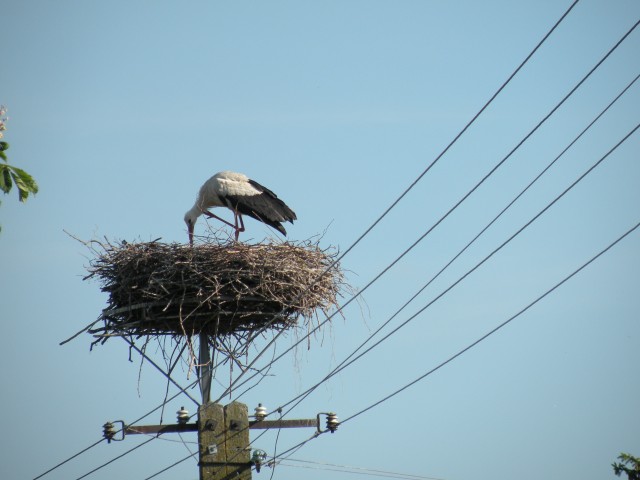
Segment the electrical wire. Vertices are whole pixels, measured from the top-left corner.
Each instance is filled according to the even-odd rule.
[[[195,453],[190,455],[174,463],[155,473],[150,476],[147,477],[143,480],[149,480],[173,468],[181,463],[182,463],[195,456],[198,452]]]
[[[176,384],[180,390],[176,394],[171,397],[166,399],[158,406],[132,422],[126,425],[127,427],[131,427],[156,411],[164,407],[168,403],[176,398],[184,392],[186,395],[186,390],[193,387],[198,383],[198,378],[184,388]],[[151,441],[160,437],[159,435],[155,435],[143,443],[132,448],[117,457],[86,474],[79,478],[82,478],[108,465],[114,461],[125,456]],[[84,450],[66,460],[57,466],[42,474],[38,477],[33,479],[36,480],[49,473],[70,460],[78,456],[106,439],[104,437],[97,442]],[[215,368],[221,365],[222,361],[217,364]],[[120,433],[123,429],[116,431],[116,434]],[[197,414],[193,414],[188,418],[192,418]],[[191,455],[192,457],[195,453]]]
[[[351,415],[341,422],[342,425],[383,403],[427,377],[474,347],[504,327],[572,278],[640,227],[640,221],[574,271],[534,300],[514,315],[481,337],[446,360],[419,377],[378,401]],[[276,456],[272,457],[274,462],[280,457],[290,456],[312,440],[318,437],[321,433],[315,432],[312,436]],[[397,475],[392,478],[413,478],[417,479],[422,478],[426,479],[439,480],[432,477],[426,477],[373,470],[363,469],[373,473],[380,472],[378,473]],[[150,476],[144,479],[149,480],[187,460],[195,455],[195,453],[187,456]],[[283,458],[289,461],[297,461],[289,458]],[[346,468],[357,468],[355,467],[350,467],[342,466]],[[357,473],[355,472],[345,472],[348,473]]]
[[[381,399],[346,418],[341,423],[342,425],[389,400],[400,393],[426,378],[471,349],[504,327],[572,278],[601,256],[607,252],[625,238],[640,227],[640,222],[638,222],[606,247],[574,271],[534,300],[518,312],[491,330],[475,341],[453,355],[438,365],[407,384]]]
[[[200,403],[195,399],[184,389],[170,376],[170,372],[166,372],[156,363],[148,356],[132,341],[125,337],[121,337],[130,347],[134,349],[149,363],[164,376],[168,379],[167,380],[179,389],[198,407]]]
[[[640,124],[638,124],[588,169],[560,194],[498,247],[451,285],[437,296],[382,339],[377,342],[348,363],[342,366],[340,370],[345,368],[370,351],[418,316],[434,303],[441,298],[472,273],[476,270],[547,211],[589,174],[623,143],[640,128]],[[596,258],[613,246],[613,244],[603,251],[561,282],[516,315],[523,313],[523,312],[574,275]],[[303,394],[298,396],[294,400],[300,399],[297,403],[287,410],[287,414],[308,396],[308,391]],[[478,341],[465,349],[455,356],[445,362],[429,373],[431,373],[466,351],[479,342]],[[317,385],[312,387],[311,391],[326,380],[326,377]],[[338,372],[334,370],[327,377],[329,378]],[[631,230],[617,240],[614,244],[625,236],[631,232]],[[403,390],[402,389],[392,394],[389,398]],[[284,405],[287,406],[293,402],[289,401]],[[503,326],[514,318],[515,316],[503,324]],[[489,334],[498,330],[496,329]],[[489,336],[487,335],[480,340]]]
[[[401,475],[402,474],[398,475],[391,473],[386,474],[382,473],[373,473],[365,471],[357,471],[346,469],[339,468],[325,467],[306,465],[299,465],[284,463],[279,463],[279,466],[302,469],[318,470],[351,474],[385,478],[402,479],[407,479],[424,478],[428,479],[432,477],[409,477]]]
[[[611,244],[580,267],[513,316],[480,338],[451,357],[413,381],[373,404],[348,417],[341,422],[343,424],[388,400],[430,375],[472,348],[509,323],[551,293],[594,261],[639,227],[640,223],[638,223]],[[591,172],[636,131],[640,128],[640,123],[612,148],[558,196],[549,204],[506,241],[450,287],[415,314],[409,320],[414,318],[450,290],[462,280],[481,265],[520,233],[538,218]],[[314,435],[277,456],[281,457],[292,454],[313,439],[318,437],[317,431]],[[148,478],[151,478],[194,456],[195,452],[177,462]],[[89,474],[125,455],[126,453],[93,470]],[[145,444],[154,439],[150,438]],[[79,479],[84,478],[87,474]]]
[[[180,442],[183,444],[186,449],[190,454],[195,456],[198,452],[194,452],[193,453],[188,444],[192,444],[199,445],[198,442],[185,441],[180,432],[178,432],[178,435],[180,439]]]
[[[278,360],[295,348],[307,337],[319,329],[364,292],[392,268],[425,238],[468,198],[492,175],[556,112],[585,82],[606,60],[640,24],[639,19],[608,51],[556,105],[538,122],[534,128],[517,143],[507,155],[502,158],[499,162],[435,223],[361,289],[334,312],[308,332],[306,337],[299,340],[273,360]],[[240,374],[232,384],[218,399],[219,402],[240,379],[248,369]],[[241,386],[252,380],[261,371],[260,369],[240,385]],[[268,344],[266,350],[285,330],[281,330]],[[249,367],[253,366],[264,350],[250,363]]]
[[[321,380],[311,387],[280,407],[285,408],[291,404],[296,402],[288,411],[290,411],[322,384],[352,364],[382,342],[378,342],[375,346],[350,361],[349,360],[378,334],[411,303],[482,235],[530,188],[599,120],[635,83],[640,77],[639,73],[571,142],[539,173],[539,174],[470,241],[445,265],[433,276],[412,296],[397,310],[378,328],[371,334],[347,357]],[[384,339],[385,340],[392,336],[399,329],[396,329],[386,335]],[[402,326],[406,325],[405,321]]]
[[[139,448],[149,443],[155,439],[154,437],[148,439],[142,443],[117,456],[88,472],[75,479],[80,480],[92,474],[114,462],[119,459],[125,456]]]
[[[59,463],[53,467],[34,478],[33,480],[37,480],[41,478],[72,460],[84,453],[88,451],[107,439],[102,438],[75,454],[69,457],[65,460]]]
[[[529,60],[565,18],[580,0],[575,0],[523,61],[484,105],[436,158],[432,162],[375,221],[371,226],[367,228],[363,234],[345,250],[333,264],[322,274],[318,278],[325,274],[360,242],[404,197],[440,159],[451,147],[467,130],[510,82]],[[38,476],[33,479],[35,480],[41,478],[94,447],[105,439],[101,439],[77,453]],[[194,385],[198,380],[183,389],[174,396],[164,401],[163,404],[157,407],[134,422],[136,423],[165,405],[187,389]],[[243,371],[235,381],[220,398],[224,397],[245,372],[253,365],[269,346],[268,344],[256,357],[246,370]],[[271,343],[283,332],[281,330]],[[272,320],[276,321],[277,316]]]
[[[277,431],[276,440],[275,438],[274,447],[274,456],[278,455],[277,454],[277,450],[278,442],[281,431],[281,427],[279,427]],[[272,480],[275,472],[275,463],[272,468],[272,471],[270,476],[270,480]],[[278,409],[278,412],[280,416],[280,421],[283,418],[282,409]]]
[[[127,427],[133,426],[145,418],[161,408],[169,402],[175,399],[187,389],[191,388],[197,384],[198,380],[196,379],[195,381],[185,387],[180,389],[180,391],[170,398],[166,400],[161,404],[145,414],[129,424],[127,424]],[[32,480],[36,480],[45,476],[63,465],[94,447],[105,440],[105,438],[101,438],[101,439],[62,462],[36,477]],[[154,436],[143,443],[134,447],[106,463],[85,474],[78,479],[83,478],[97,471],[115,461],[125,456],[158,437]],[[123,429],[116,431],[116,434],[120,433]]]
[[[279,457],[283,457],[283,459],[287,459],[288,457],[292,455],[300,449],[305,445],[311,441],[319,437],[324,432],[320,432],[316,431],[313,435],[277,455],[271,459],[276,462]]]
[[[580,0],[575,0],[543,38],[500,87],[484,105],[446,147],[429,165],[402,193],[354,243],[348,247],[322,275],[327,272],[356,246],[406,195],[457,141],[486,109],[529,60]],[[236,378],[219,398],[218,401],[222,399],[233,388],[235,383],[247,372],[278,337],[284,331],[280,331],[270,342],[254,359],[250,365]],[[163,404],[139,419],[135,423],[141,420],[174,398],[166,400]],[[375,280],[376,280],[403,257],[399,257],[396,261],[381,273]],[[45,475],[56,468],[55,466],[52,470],[46,472],[37,479]],[[184,388],[178,394],[185,390],[190,387]],[[275,316],[272,322],[276,320],[278,316]],[[274,361],[282,357],[278,356]],[[365,290],[362,290],[358,293],[360,294]]]
[[[575,0],[560,18],[539,42],[534,48],[483,106],[441,152],[420,174],[364,232],[358,238],[341,256],[336,263],[358,244],[367,235],[374,229],[377,225],[417,184],[426,174],[459,139],[495,99],[530,59],[559,25],[576,5],[579,0]]]
[[[460,278],[414,314],[384,338],[380,340],[363,352],[343,368],[354,362],[419,315],[477,269],[547,211],[554,205],[607,158],[632,135],[640,128],[640,122],[606,153],[581,175],[559,195],[516,232]],[[471,344],[420,377],[366,408],[357,413],[352,415],[341,422],[343,424],[388,400],[435,372],[499,330],[551,293],[606,252],[640,226],[640,222],[607,247],[565,278],[513,316]],[[287,410],[288,414],[300,402]],[[302,445],[294,447],[297,451]],[[284,456],[290,449],[279,456]],[[300,401],[307,397],[305,396]]]
[[[315,432],[312,436],[305,440],[299,443],[287,450],[281,453],[280,455],[285,455],[291,452],[295,452],[303,446],[312,440],[318,437],[322,432]],[[149,480],[174,467],[196,455],[197,452],[192,455],[189,455],[183,458],[148,477],[143,480]]]
[[[284,463],[280,463],[280,465],[285,466],[301,468],[313,468],[331,471],[383,477],[388,478],[395,478],[409,480],[444,480],[444,478],[402,473],[383,470],[352,466],[306,460],[289,458],[285,460],[285,462],[294,462],[315,465],[318,467],[303,466],[299,465],[291,465]]]
[[[492,174],[497,170],[497,168],[505,162],[527,139],[559,108],[587,79],[609,56],[630,34],[637,26],[640,22],[639,20],[609,51],[587,74],[556,106],[552,111],[539,122],[536,126],[500,163],[496,166],[462,199],[450,210],[449,210],[446,215],[429,230],[417,241],[419,241],[423,238],[456,208],[470,195]],[[560,198],[572,188],[594,168],[601,162],[627,138],[637,129],[640,125],[639,125],[622,140],[611,150],[577,180],[548,206],[526,225],[505,243],[492,252],[491,256],[504,246],[507,243],[518,234],[540,215],[543,213]],[[237,377],[235,381],[231,383],[230,387],[224,392],[218,400],[222,399],[240,378],[244,373],[250,369],[255,362],[260,356],[260,353],[242,374]],[[296,450],[300,448],[309,441],[317,436],[314,436],[309,439],[294,447],[288,451],[282,453],[281,455],[284,455],[291,450]],[[262,353],[268,348],[282,332],[279,332],[279,334],[275,336],[263,351]],[[490,257],[487,257],[471,271],[467,275],[469,274],[487,260]],[[403,254],[392,264],[385,270],[383,272],[387,270],[393,266],[404,254]],[[283,356],[281,355],[273,360],[276,361]],[[355,414],[349,418],[349,419],[354,418]],[[285,352],[285,353],[289,353],[290,349]],[[418,243],[416,242],[410,249]],[[459,283],[460,279],[454,286]],[[418,314],[422,312],[422,310],[418,312]],[[373,281],[377,280],[378,276]],[[323,322],[324,324],[328,319]],[[353,300],[354,296],[350,301]],[[343,255],[347,254],[345,252]],[[344,308],[344,306],[340,308]]]
[[[198,383],[198,378],[184,388],[180,387],[180,389],[176,394],[169,398],[164,400],[161,404],[127,425],[129,427],[136,424],[156,411],[160,409],[183,393],[188,389],[193,387]],[[106,439],[103,437],[91,445],[75,454],[34,478],[33,480],[37,480],[43,477],[72,460],[96,446]],[[139,447],[137,447],[116,458],[120,458]],[[116,431],[116,434],[120,433],[123,429]],[[158,437],[153,437],[152,440]]]
[[[375,221],[335,260],[303,291],[299,294],[298,298],[305,294],[316,283],[337,264],[376,227],[379,222],[387,215],[426,174],[458,140],[504,89],[537,51],[577,4],[579,0],[575,0],[560,18],[538,43],[534,48],[483,106],[445,148]],[[250,370],[264,353],[285,330],[283,329],[276,334],[268,343],[254,358],[247,367],[230,385],[217,401],[219,401],[233,389],[246,372]],[[262,331],[282,316],[284,312],[280,312],[264,325]],[[365,290],[360,290],[348,303],[360,295]],[[393,266],[395,262],[379,275],[381,276]],[[256,332],[256,337],[261,332]],[[317,327],[312,331],[317,331]]]

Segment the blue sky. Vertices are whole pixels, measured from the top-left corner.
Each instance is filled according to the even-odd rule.
[[[105,420],[134,420],[163,402],[165,379],[134,355],[130,363],[126,343],[113,341],[90,352],[88,334],[62,347],[58,343],[96,319],[108,301],[96,282],[83,282],[89,252],[69,236],[147,241],[186,242],[183,218],[202,182],[219,170],[239,170],[274,190],[296,211],[299,220],[287,230],[292,241],[323,234],[321,245],[346,250],[447,146],[568,8],[571,2],[443,1],[103,2],[0,1],[3,45],[0,102],[8,107],[8,160],[35,176],[41,192],[21,205],[15,192],[2,198],[0,209],[0,309],[5,339],[1,353],[5,445],[0,454],[2,478],[32,478],[98,440]],[[615,478],[609,465],[622,450],[640,456],[638,400],[640,235],[637,230],[567,283],[491,337],[409,389],[300,448],[290,459],[316,461],[303,470],[283,461],[273,478],[353,478],[352,474],[326,470],[328,463],[447,479]],[[639,222],[640,134],[635,134],[525,231],[471,275],[369,354],[324,384],[289,414],[289,418],[310,418],[332,409],[344,420],[415,379],[511,317]],[[525,137],[640,18],[640,3],[581,0],[546,42],[476,122],[406,196],[341,262],[353,287],[360,290],[438,220]],[[567,102],[484,184],[317,337],[277,362],[266,379],[240,399],[253,409],[259,402],[274,410],[325,376],[434,275],[557,155],[640,73],[640,32],[637,28]],[[533,217],[638,124],[640,85],[634,85],[513,207],[383,331],[383,336],[442,292]],[[155,440],[86,478],[146,478],[194,451],[195,434]],[[76,478],[146,440],[132,436],[117,444],[101,444],[43,478]],[[311,431],[296,429],[266,434],[254,444],[272,455],[309,438]],[[155,478],[197,478],[197,464],[191,459]],[[272,234],[268,228],[249,219],[243,241],[257,241]],[[164,422],[171,422],[182,404],[194,413],[196,406],[184,396],[167,404]],[[277,341],[278,354],[295,343],[295,333]],[[229,371],[220,371],[219,382],[227,382]],[[175,377],[187,385],[186,370]],[[161,420],[156,412],[145,423]]]

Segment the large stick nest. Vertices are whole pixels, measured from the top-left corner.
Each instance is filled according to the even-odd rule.
[[[112,336],[137,337],[167,335],[188,337],[202,333],[213,338],[221,338],[229,335],[243,337],[249,332],[291,328],[302,322],[307,328],[320,311],[325,314],[336,305],[343,283],[343,275],[335,259],[337,252],[327,252],[311,241],[301,244],[283,243],[248,244],[233,242],[210,242],[192,246],[156,242],[130,243],[100,243],[101,248],[88,267],[89,275],[85,278],[96,278],[102,283],[102,290],[109,293],[108,307],[102,312],[100,325],[89,330],[96,338],[95,343],[102,343]]]

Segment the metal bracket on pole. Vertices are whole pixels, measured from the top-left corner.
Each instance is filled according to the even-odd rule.
[[[199,383],[202,396],[202,404],[205,405],[210,402],[210,394],[213,371],[208,340],[208,336],[204,333],[199,333]]]
[[[103,426],[103,435],[107,442],[111,444],[111,441],[121,441],[125,439],[125,435],[126,426],[122,420],[118,420],[113,422],[106,422]],[[116,438],[116,433],[121,433],[121,438]],[[119,424],[120,426],[119,430],[116,430],[116,424]]]
[[[334,434],[340,424],[338,417],[335,413],[331,412],[322,412],[317,414],[317,433],[320,434],[329,431]],[[320,419],[321,415],[326,416],[326,428],[323,430],[320,425]]]

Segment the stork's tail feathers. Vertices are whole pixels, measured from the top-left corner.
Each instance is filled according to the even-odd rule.
[[[261,216],[254,213],[249,215],[252,216],[252,217],[279,231],[282,235],[286,236],[287,234],[285,227],[279,221],[271,220],[264,218]],[[292,220],[288,220],[292,223],[293,223]]]
[[[286,237],[287,233],[286,230],[282,224],[274,222],[274,225],[271,225]]]

